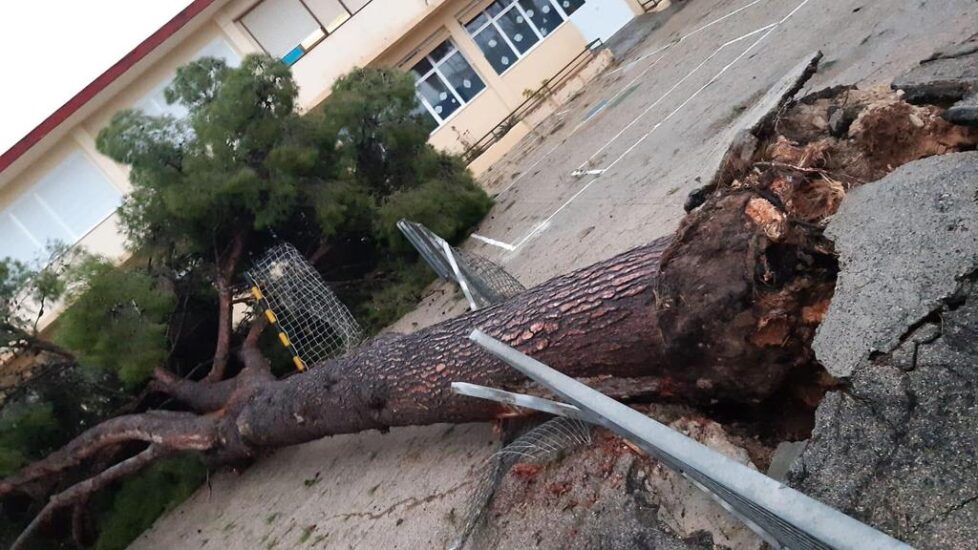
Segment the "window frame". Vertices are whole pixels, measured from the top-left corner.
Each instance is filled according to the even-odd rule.
[[[422,61],[426,61],[432,66],[428,71],[417,76],[415,85],[416,97],[436,123],[436,127],[430,132],[433,133],[445,125],[468,105],[473,102],[485,92],[488,86],[478,71],[464,55],[452,39],[448,38],[430,50],[429,53],[415,60],[409,69],[409,72],[413,71],[413,67]],[[480,80],[482,88],[466,102],[448,79],[439,69],[444,64],[455,55],[459,54]],[[417,88],[417,84],[426,80],[433,74],[437,76],[440,81],[450,92],[460,106],[450,114],[444,117],[435,111],[433,106],[424,97]],[[443,43],[448,43],[452,49],[449,53],[445,55],[437,62],[431,57],[431,53],[438,49]]]
[[[244,30],[252,40],[267,55],[278,58],[290,67],[302,59],[311,51],[330,36],[337,32],[360,12],[367,8],[375,0],[367,0],[364,4],[354,11],[349,8],[344,0],[335,0],[348,15],[344,21],[334,27],[332,31],[328,31],[326,26],[304,0],[296,0],[318,26],[321,35],[307,46],[302,43],[310,37],[305,37],[291,50],[281,57],[275,56],[268,51],[243,21],[247,16],[267,0],[259,0],[234,19],[235,24]],[[298,52],[294,60],[289,57]]]
[[[544,35],[532,18],[527,15],[525,10],[518,0],[497,0],[488,4],[484,8],[469,18],[467,23],[460,22],[470,39],[475,42],[485,57],[486,53],[476,40],[476,36],[491,26],[495,29],[515,55],[515,61],[501,72],[497,71],[497,75],[501,76],[509,71],[523,59],[528,56],[545,40],[570,20],[570,16],[559,4],[559,0],[547,0],[552,7],[556,9],[563,19],[549,34]],[[534,33],[538,41],[521,54],[519,50],[499,24],[499,20],[515,7],[523,18],[525,22]],[[505,7],[495,16],[489,14],[488,10],[496,1],[509,2],[509,5]],[[475,31],[469,30],[468,25],[484,14],[488,20]]]

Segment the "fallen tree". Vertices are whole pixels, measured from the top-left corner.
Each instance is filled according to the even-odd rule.
[[[772,394],[794,369],[814,369],[808,346],[818,319],[802,313],[827,301],[834,275],[830,253],[815,229],[805,224],[787,224],[777,243],[748,214],[759,198],[751,190],[738,190],[719,198],[689,217],[678,234],[544,283],[503,304],[459,317],[410,335],[381,337],[342,357],[282,380],[275,380],[255,341],[263,325],[257,322],[239,350],[245,367],[233,378],[215,382],[185,380],[158,368],[153,387],[178,399],[193,412],[154,411],[115,418],[89,430],[58,451],[0,482],[0,497],[16,491],[44,495],[69,471],[83,466],[104,451],[133,441],[147,445],[145,450],[55,495],[24,535],[59,508],[64,507],[167,453],[200,452],[216,465],[254,457],[266,449],[295,444],[330,435],[396,426],[491,419],[504,412],[489,404],[452,395],[448,386],[454,380],[509,388],[521,383],[521,377],[465,338],[476,327],[574,376],[616,375],[652,379],[660,397],[693,400],[722,399],[738,401],[760,400]]]
[[[247,460],[267,450],[337,434],[407,425],[486,420],[508,413],[494,405],[452,395],[449,382],[460,381],[506,388],[521,387],[523,379],[467,340],[468,332],[475,327],[566,373],[579,377],[608,376],[643,378],[654,398],[699,403],[753,404],[774,395],[795,377],[817,379],[821,373],[809,345],[832,295],[837,267],[831,244],[821,236],[822,221],[836,209],[847,186],[856,185],[865,172],[848,170],[878,160],[879,143],[865,140],[863,155],[827,155],[836,143],[798,135],[796,141],[770,138],[747,156],[745,169],[729,171],[704,204],[687,216],[676,234],[547,282],[497,306],[465,315],[408,335],[386,335],[304,373],[276,380],[257,342],[265,325],[256,321],[235,345],[222,339],[214,360],[221,369],[235,366],[223,359],[236,345],[242,367],[191,381],[159,367],[154,371],[152,388],[182,403],[182,410],[157,410],[114,418],[89,430],[58,451],[0,482],[0,498],[19,493],[41,498],[54,494],[17,541],[19,545],[56,512],[85,501],[92,493],[164,456],[184,452],[200,453],[213,465]],[[894,111],[909,124],[921,114],[890,98],[870,110],[867,96],[863,118],[856,118],[853,128],[872,127],[873,121],[892,120]],[[946,125],[934,114],[918,132],[941,137]],[[939,151],[922,150],[920,156],[944,152],[969,141],[954,133],[955,144],[938,138]],[[118,454],[125,449],[114,463],[103,458]]]

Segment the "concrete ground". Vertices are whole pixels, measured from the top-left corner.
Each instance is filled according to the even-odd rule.
[[[978,33],[978,5],[972,0],[687,0],[639,20],[612,42],[620,61],[481,177],[489,192],[498,194],[496,207],[475,232],[505,244],[501,247],[470,239],[465,247],[497,261],[528,286],[613,255],[673,231],[683,215],[682,204],[688,192],[710,178],[741,117],[783,75],[816,49],[825,53],[819,72],[807,85],[808,91],[838,84],[887,82],[939,47]],[[167,515],[133,545],[137,548],[258,547],[443,548],[455,529],[453,512],[466,497],[467,482],[491,450],[489,427],[471,425],[450,429],[440,426],[330,438],[277,452],[239,476],[224,472],[182,506]],[[464,311],[456,291],[437,285],[430,296],[392,329],[407,332]],[[576,169],[606,171],[581,177],[571,175]]]

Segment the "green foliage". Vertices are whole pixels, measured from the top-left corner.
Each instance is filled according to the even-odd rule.
[[[416,307],[422,296],[422,292],[437,276],[422,260],[409,261],[402,259],[384,261],[375,273],[386,275],[356,311],[368,334],[374,334],[402,317]]]
[[[32,273],[23,263],[7,258],[0,260],[0,298],[6,301],[12,299],[17,293],[26,283],[29,279]]]
[[[185,500],[205,481],[207,473],[204,463],[197,456],[182,456],[157,462],[135,476],[123,481],[118,491],[113,495],[108,503],[103,503],[98,519],[100,527],[99,537],[94,546],[95,550],[123,550],[162,514]]]
[[[324,238],[330,238],[341,234],[360,235],[365,235],[371,232],[376,215],[375,201],[366,191],[364,187],[354,182],[348,182],[339,181],[320,185],[313,193],[313,205],[317,222]]]
[[[21,290],[27,287],[35,273],[22,263],[7,258],[0,261],[0,353],[13,352],[22,347],[23,337],[30,327],[30,321],[21,310]]]
[[[417,100],[412,76],[393,69],[357,68],[338,80],[322,110],[322,122],[329,135],[335,135],[340,163],[344,171],[368,189],[373,196],[382,197],[400,189],[416,187],[430,175],[424,171],[425,158],[435,154],[427,142],[429,131],[416,113]]]
[[[181,103],[190,111],[186,122],[124,110],[98,136],[97,145],[101,152],[129,166],[133,192],[125,199],[121,218],[132,246],[181,272],[186,266],[214,269],[232,236],[252,233],[252,243],[268,243],[270,234],[300,236],[334,244],[373,236],[378,238],[377,256],[385,255],[387,246],[402,254],[408,251],[394,224],[402,217],[425,223],[450,240],[457,240],[488,211],[490,201],[458,159],[434,150],[427,142],[430,129],[418,112],[413,78],[395,69],[357,69],[336,81],[331,95],[318,112],[300,118],[296,105],[297,89],[285,64],[266,56],[248,56],[239,68],[229,68],[217,59],[202,59],[180,69],[166,97]]]
[[[396,227],[396,222],[403,218],[423,224],[440,236],[451,242],[457,242],[467,236],[467,231],[483,218],[492,205],[491,199],[470,179],[458,178],[454,180],[444,179],[436,179],[426,182],[417,188],[398,192],[390,196],[379,210],[376,228],[377,236],[393,250],[397,252],[407,252],[413,249]]]
[[[460,240],[466,231],[481,219],[491,206],[491,201],[457,157],[435,151],[427,142],[429,129],[418,113],[413,79],[410,75],[391,69],[355,69],[334,84],[332,94],[323,107],[324,124],[337,136],[337,159],[346,169],[345,173],[359,185],[352,190],[359,196],[365,191],[377,199],[378,207],[374,223],[374,233],[383,244],[402,254],[411,250],[396,228],[396,223],[401,217],[422,223],[450,241]]]
[[[75,288],[76,298],[61,317],[55,339],[62,345],[75,351],[82,365],[112,372],[129,388],[137,387],[148,378],[154,368],[162,364],[168,352],[167,322],[175,306],[175,298],[172,292],[161,287],[154,278],[144,272],[133,269],[116,268],[104,260],[92,259],[77,267],[79,286]]]
[[[5,407],[0,415],[0,478],[10,475],[30,460],[38,457],[58,442],[58,436],[61,431],[59,424],[54,414],[54,408],[51,403],[42,402]]]
[[[59,245],[55,244],[47,248],[52,259],[46,267],[39,268],[8,258],[0,259],[0,354],[30,350],[37,345],[40,340],[34,324],[48,305],[63,295],[66,289],[64,274],[65,266],[75,259],[81,253],[69,251]]]
[[[178,101],[190,109],[187,121],[178,121],[170,117],[151,117],[137,111],[122,111],[114,116],[109,126],[99,133],[96,144],[102,153],[131,167],[130,178],[134,190],[126,197],[120,214],[132,248],[179,255],[206,255],[241,231],[266,229],[286,221],[296,206],[301,187],[323,164],[318,132],[296,112],[297,89],[285,64],[266,56],[248,56],[239,68],[231,69],[218,60],[205,58],[180,69],[167,94],[168,100]]]

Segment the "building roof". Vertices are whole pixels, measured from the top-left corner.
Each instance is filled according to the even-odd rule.
[[[210,6],[218,0],[195,0],[110,67],[22,138],[0,156],[0,172],[4,171],[23,155],[111,84],[166,41],[170,37]]]

